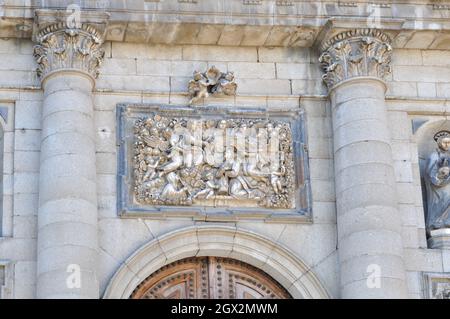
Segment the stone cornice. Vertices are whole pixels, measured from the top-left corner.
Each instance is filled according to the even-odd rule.
[[[356,36],[362,32],[367,32],[367,30],[373,30],[371,32],[378,30],[382,30],[385,37],[387,37],[381,41],[388,41],[394,48],[396,40],[403,31],[404,33],[403,26],[406,20],[400,19],[380,19],[375,22],[373,21],[368,21],[367,18],[361,17],[354,17],[350,18],[346,17],[330,17],[327,21],[316,38],[314,46],[318,51],[319,54],[326,50],[335,42],[345,36],[350,37]],[[377,33],[375,37],[380,36]]]
[[[374,29],[354,29],[340,33],[323,42],[320,49],[324,50],[319,59],[324,71],[323,79],[330,90],[343,81],[358,77],[372,77],[384,80],[391,71],[392,46],[390,37],[382,31]]]
[[[159,44],[198,44],[236,46],[253,46],[310,47],[320,39],[320,35],[330,20],[346,23],[353,28],[370,27],[371,14],[376,13],[380,18],[375,23],[383,22],[377,27],[387,32],[393,30],[397,31],[392,44],[394,48],[440,49],[445,50],[450,49],[450,12],[447,8],[450,4],[450,0],[416,0],[412,1],[396,0],[363,0],[341,1],[324,0],[320,1],[295,0],[289,1],[290,5],[280,5],[285,2],[275,0],[260,0],[251,5],[242,0],[200,0],[196,2],[181,2],[177,0],[151,1],[138,0],[130,2],[119,0],[107,1],[83,1],[83,16],[110,13],[111,17],[105,31],[105,40]],[[66,11],[67,6],[74,2],[69,0],[58,1],[58,6],[53,7],[49,5],[43,10],[41,5],[25,5],[26,2],[9,0],[8,4],[0,5],[0,37],[13,37],[28,38],[37,33],[33,21],[36,10],[41,11]],[[41,13],[42,17],[52,17],[52,13],[47,14]],[[95,25],[95,18],[88,22]]]

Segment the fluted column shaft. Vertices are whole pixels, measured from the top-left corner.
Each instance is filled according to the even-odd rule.
[[[101,40],[95,29],[84,25],[78,29],[67,28],[62,22],[50,26],[41,31],[38,37],[39,44],[35,48],[35,55],[39,65],[38,72],[41,76],[44,93],[42,125],[38,225],[37,290],[37,298],[99,298],[99,284],[97,276],[97,261],[98,247],[95,139],[92,92],[102,55]]]
[[[335,181],[337,209],[338,244],[340,267],[341,298],[407,298],[401,231],[401,218],[397,205],[397,195],[385,99],[386,86],[383,79],[390,71],[391,49],[387,35],[375,30],[354,30],[339,35],[325,43],[324,52],[320,58],[325,72],[324,79],[329,88],[332,111],[334,146]]]

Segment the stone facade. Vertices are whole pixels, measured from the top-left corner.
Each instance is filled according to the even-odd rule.
[[[450,130],[450,3],[446,1],[354,1],[349,5],[339,1],[250,1],[176,0],[154,1],[50,1],[32,6],[20,1],[7,0],[0,4],[0,96],[1,152],[0,298],[127,298],[145,280],[164,266],[185,258],[209,256],[235,259],[264,271],[294,298],[449,298],[450,257],[448,228],[429,231],[425,221],[427,200],[424,177],[428,158],[437,146],[433,138],[438,131]],[[152,202],[146,194],[143,201],[133,201],[134,187],[157,177],[170,184],[179,168],[166,157],[164,166],[144,157],[134,160],[135,113],[147,120],[157,115],[168,118],[202,118],[215,128],[223,117],[240,130],[258,123],[288,125],[292,136],[286,155],[292,153],[293,165],[283,172],[261,165],[258,174],[224,168],[237,187],[228,197],[215,190],[215,180],[205,172],[194,189],[173,181],[172,195],[186,187],[195,199],[192,205],[168,205],[168,201]],[[256,188],[264,184],[267,199],[289,189],[288,203],[283,206],[259,204]],[[176,143],[161,129],[156,138],[141,137],[144,147],[151,145],[168,152]],[[222,165],[210,165],[217,179]],[[295,179],[286,181],[286,171]],[[131,194],[130,202],[123,194]]]

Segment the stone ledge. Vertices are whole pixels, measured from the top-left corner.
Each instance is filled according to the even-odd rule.
[[[212,0],[195,3],[180,3],[175,0],[168,0],[155,3],[142,1],[126,2],[115,0],[101,6],[96,1],[86,2],[82,10],[94,15],[108,12],[111,16],[106,32],[106,40],[115,41],[174,44],[202,44],[244,46],[311,47],[331,17],[335,24],[370,27],[397,31],[393,47],[443,49],[450,49],[450,32],[449,9],[436,9],[426,1],[419,1],[413,5],[398,1],[390,1],[389,7],[374,6],[372,1],[355,1],[356,8],[339,6],[338,1],[322,1],[322,7],[310,1],[296,1],[290,6],[279,5],[275,0],[266,0],[256,5],[247,5],[241,0],[233,0],[222,2]],[[33,32],[35,11],[43,7],[25,5],[17,0],[0,6],[0,37],[30,38]],[[58,6],[50,4],[44,9],[51,10],[65,10],[72,1],[58,1]],[[372,21],[370,17],[372,10],[378,10],[383,18]],[[421,8],[422,18],[417,24],[417,10]],[[355,12],[360,15],[355,17]]]

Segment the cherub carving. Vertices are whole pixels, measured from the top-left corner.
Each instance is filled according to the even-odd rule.
[[[209,95],[208,89],[209,83],[208,79],[201,73],[197,71],[195,71],[193,80],[190,80],[188,86],[188,91],[191,96],[191,101],[190,99],[189,104],[191,104],[195,103],[204,98],[207,98]]]
[[[211,95],[235,95],[237,87],[235,80],[234,73],[232,72],[223,73],[218,69],[214,66],[211,66],[207,71],[203,73],[195,71],[193,80],[190,80],[188,86],[188,91],[191,97],[189,104],[193,104],[196,103],[202,99],[207,98]]]

